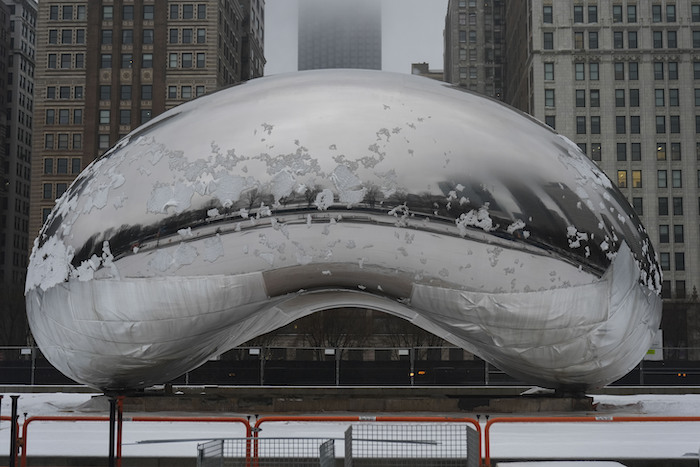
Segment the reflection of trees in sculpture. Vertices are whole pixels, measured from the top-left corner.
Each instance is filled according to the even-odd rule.
[[[385,320],[385,328],[387,340],[390,346],[396,348],[403,348],[414,349],[416,360],[423,360],[427,359],[430,348],[439,347],[449,345],[441,338],[412,324],[406,320],[398,318],[391,317],[392,319]]]

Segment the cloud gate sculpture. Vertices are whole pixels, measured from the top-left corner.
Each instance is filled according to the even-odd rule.
[[[479,356],[521,380],[551,388],[580,389],[605,385],[624,375],[642,359],[659,324],[661,272],[644,229],[624,197],[592,162],[570,141],[536,121],[497,102],[425,78],[371,71],[327,70],[256,79],[175,107],[132,132],[84,170],[56,205],[34,245],[26,286],[28,317],[36,341],[51,363],[76,381],[105,390],[131,389],[166,382],[231,348],[316,311],[341,307],[362,307],[397,315]]]

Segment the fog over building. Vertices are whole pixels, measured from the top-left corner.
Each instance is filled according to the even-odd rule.
[[[298,70],[304,70],[330,68],[355,68],[380,70],[382,65],[381,22],[381,2],[376,0],[357,0],[353,1],[333,0],[299,0],[298,37]]]

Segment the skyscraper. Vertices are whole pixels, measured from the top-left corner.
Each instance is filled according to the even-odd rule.
[[[33,149],[30,236],[36,234],[58,198],[81,170],[134,128],[166,110],[186,101],[229,84],[261,75],[264,64],[262,39],[263,35],[264,0],[200,1],[196,3],[168,2],[164,0],[122,1],[83,1],[57,0],[40,3],[36,84],[37,100]],[[241,52],[245,42],[247,53]]]
[[[4,109],[1,115],[2,125],[0,148],[0,221],[0,283],[13,284],[21,288],[26,276],[29,242],[28,234],[30,183],[30,160],[32,136],[35,44],[35,34],[37,14],[37,3],[33,0],[5,0],[0,5],[0,29],[0,104]]]
[[[504,26],[503,22],[504,2],[500,0],[484,2],[473,0],[449,0],[446,18],[445,31],[444,78],[446,82],[457,84],[471,90],[499,99],[503,99],[503,68]]]
[[[298,37],[298,70],[304,70],[328,68],[342,68],[381,69],[381,2],[376,0],[299,0]]]

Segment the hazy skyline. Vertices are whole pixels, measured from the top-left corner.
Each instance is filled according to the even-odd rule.
[[[382,2],[382,70],[411,74],[411,63],[428,62],[431,69],[443,69],[443,33],[448,0],[376,0]],[[265,55],[267,60],[265,75],[297,71],[297,0],[267,0],[265,15]]]

